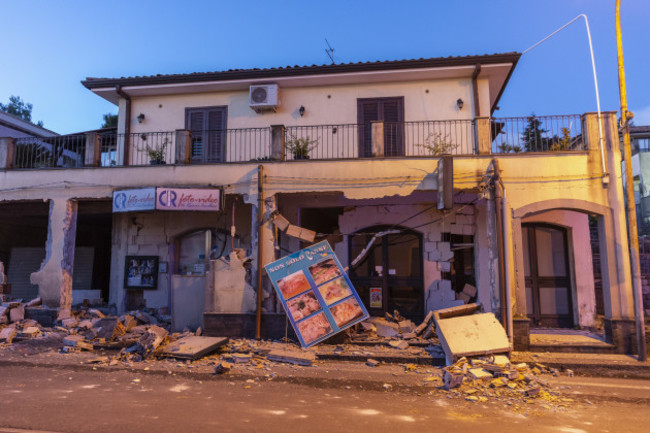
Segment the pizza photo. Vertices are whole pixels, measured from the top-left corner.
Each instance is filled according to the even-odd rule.
[[[308,344],[332,332],[332,328],[324,313],[321,312],[297,324],[300,333],[306,344]]]
[[[285,277],[277,281],[277,285],[285,299],[289,299],[311,288],[310,284],[302,270],[300,270]]]
[[[287,307],[294,321],[298,321],[322,309],[313,291],[308,292],[294,298],[287,302]]]
[[[319,285],[343,274],[333,258],[330,258],[309,267],[309,270],[316,284]]]
[[[320,292],[327,305],[330,305],[351,295],[352,295],[352,291],[348,285],[344,277],[339,278],[334,280],[319,287]]]
[[[354,297],[352,297],[332,307],[330,310],[336,322],[337,326],[341,327],[357,318],[361,317],[364,313],[357,301]]]

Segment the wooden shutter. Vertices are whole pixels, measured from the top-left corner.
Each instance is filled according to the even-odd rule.
[[[223,162],[225,154],[224,126],[224,110],[220,109],[210,110],[207,113],[207,137],[206,158],[208,162]]]
[[[402,103],[403,99],[399,98],[382,101],[381,108],[382,119],[384,122],[384,156],[404,156],[402,135],[403,133],[403,110]]]
[[[404,156],[403,141],[403,124],[404,120],[403,107],[403,97],[396,97],[392,98],[380,98],[358,99],[359,150],[359,157],[372,157],[371,121],[384,121],[384,156]]]
[[[221,106],[219,107],[195,108],[186,110],[186,128],[190,130],[192,135],[192,160],[198,162],[221,162],[225,161],[226,138],[227,106]]]
[[[203,147],[204,113],[201,111],[190,111],[188,114],[187,126],[191,133],[192,139],[192,159],[200,161],[203,159]]]

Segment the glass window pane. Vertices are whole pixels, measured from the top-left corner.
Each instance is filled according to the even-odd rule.
[[[420,262],[421,254],[418,237],[416,235],[405,233],[406,234],[392,235],[388,236],[388,269],[384,272],[388,272],[389,276],[398,277],[413,277],[420,276],[421,272]]]
[[[568,315],[569,313],[568,292],[569,294],[568,288],[564,287],[540,287],[539,291],[540,293],[540,311],[542,315],[548,314],[549,315]]]
[[[564,236],[562,231],[556,229],[541,227],[536,228],[537,259],[538,267],[538,275],[541,277],[563,277],[567,276],[567,272],[565,260]]]

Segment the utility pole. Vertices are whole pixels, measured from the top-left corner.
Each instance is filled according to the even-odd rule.
[[[627,110],[627,102],[620,19],[620,0],[616,0],[616,31],[618,62],[618,69],[621,115],[621,123],[623,135],[623,144],[625,168],[626,209],[627,213],[630,254],[635,315],[638,356],[639,361],[647,361],[647,350],[645,336],[645,325],[641,284],[638,234],[631,157],[631,151],[629,129],[629,121],[634,115]]]

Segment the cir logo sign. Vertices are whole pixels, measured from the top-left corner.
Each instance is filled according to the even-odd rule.
[[[220,211],[220,195],[221,191],[217,189],[176,188],[156,188],[156,209],[161,210],[205,211]]]
[[[113,191],[113,212],[126,212],[151,210],[155,209],[155,203],[156,191],[154,187],[147,188]]]

